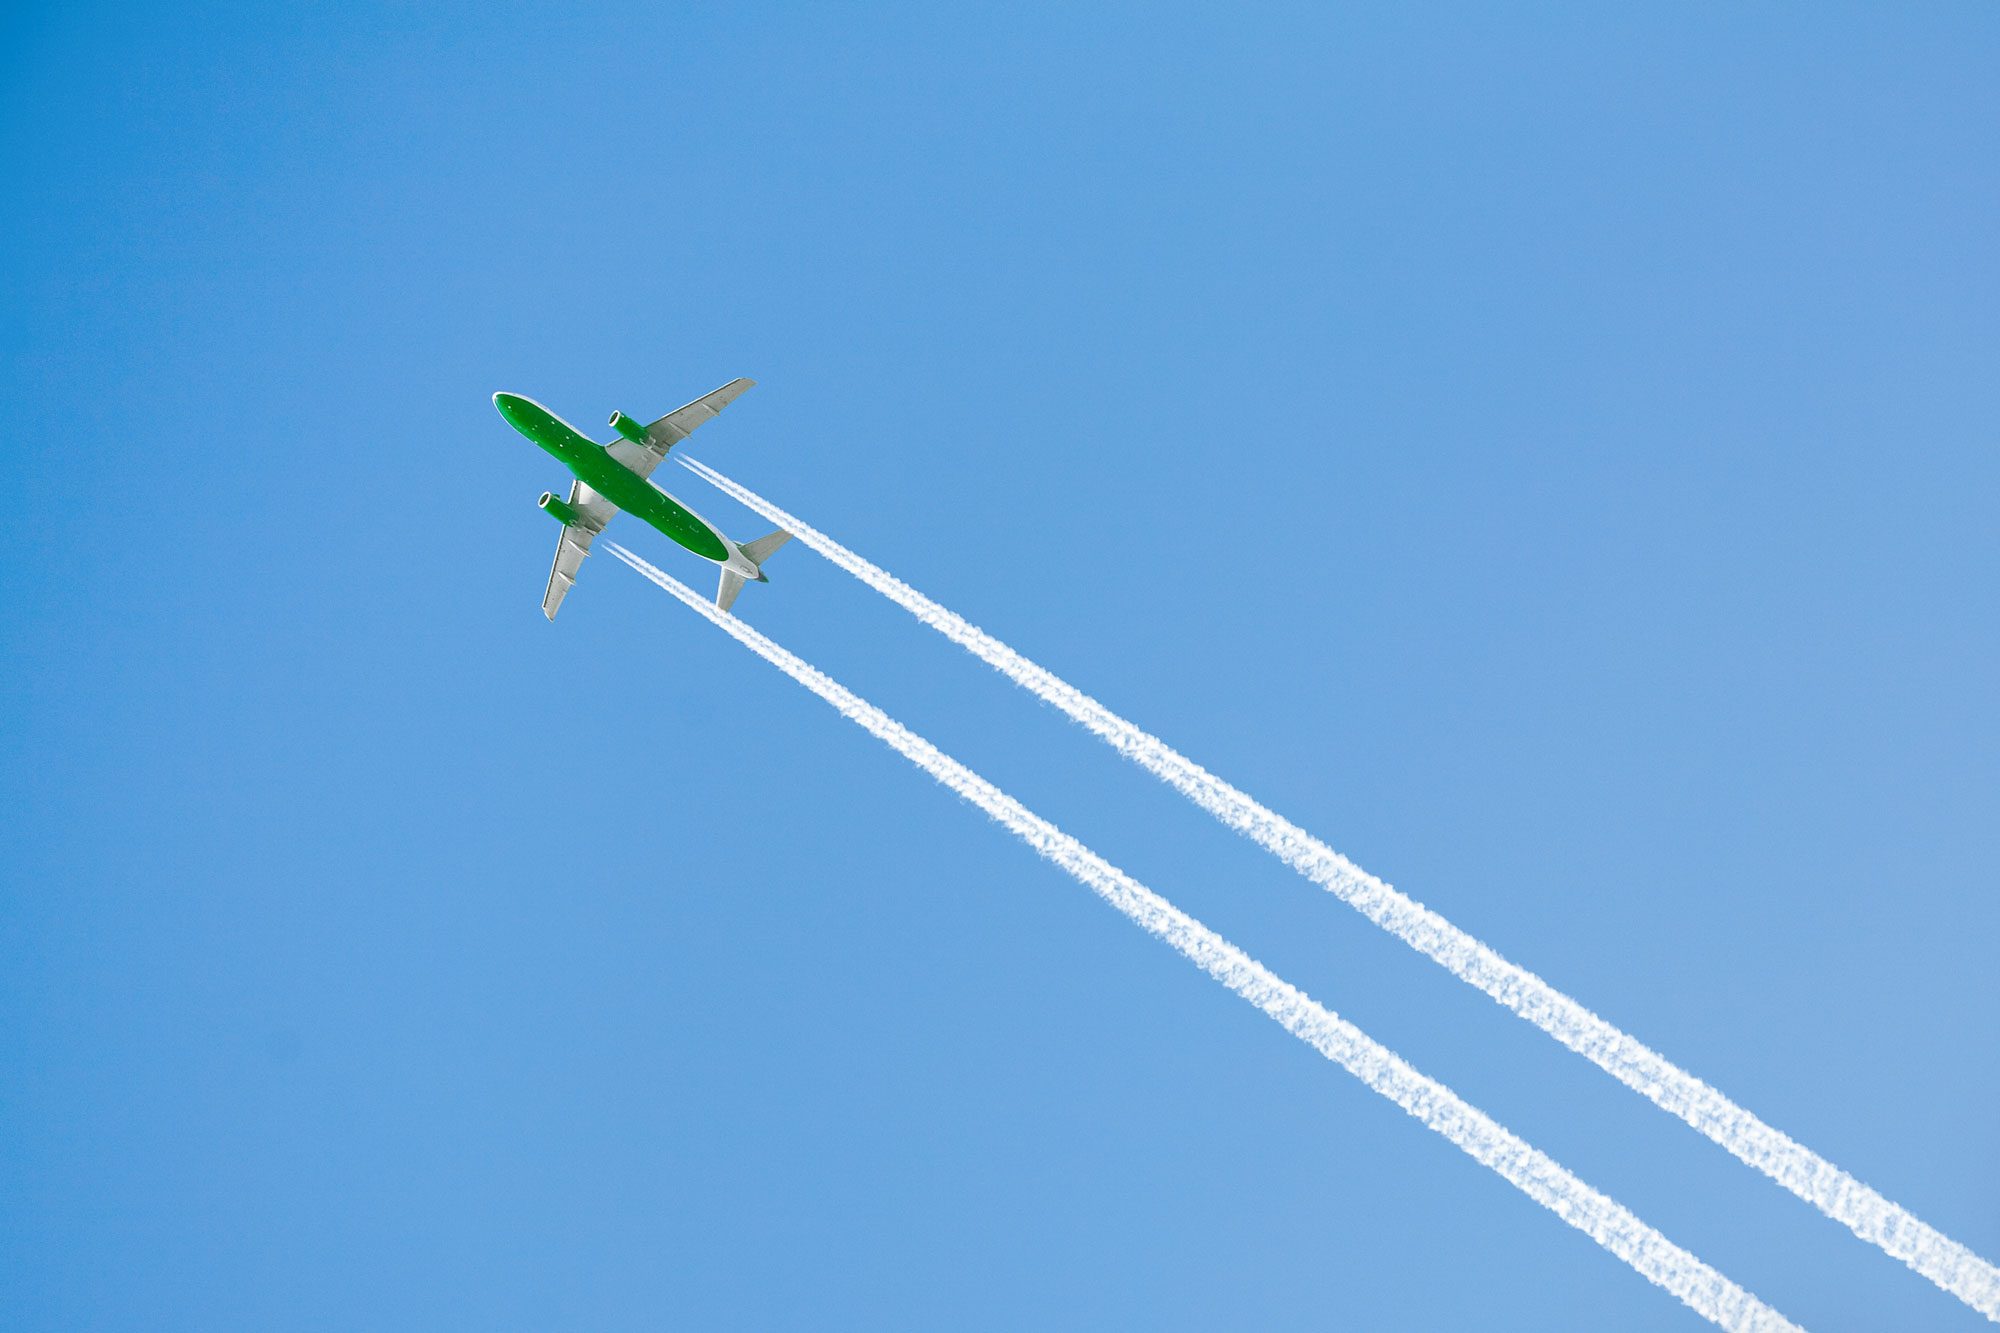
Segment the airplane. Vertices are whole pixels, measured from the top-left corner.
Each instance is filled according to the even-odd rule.
[[[520,433],[561,461],[575,477],[565,501],[545,491],[537,504],[564,526],[541,608],[552,622],[595,538],[621,510],[630,511],[690,551],[721,566],[716,605],[727,612],[746,582],[768,583],[761,565],[792,536],[782,529],[743,545],[734,544],[709,522],[647,479],[670,449],[755,384],[740,377],[645,426],[620,412],[612,412],[609,423],[618,436],[606,445],[597,445],[532,399],[501,391],[492,398],[501,415]]]

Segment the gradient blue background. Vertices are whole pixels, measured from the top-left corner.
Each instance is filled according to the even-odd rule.
[[[1971,3],[1922,7],[1395,8],[512,7],[9,11],[0,97],[4,613],[0,715],[0,1322],[17,1329],[1052,1327],[1689,1327],[1690,1313],[1229,995],[627,569],[595,559],[554,627],[536,611],[556,533],[532,502],[563,476],[493,413],[493,390],[524,391],[590,429],[613,407],[651,417],[739,373],[762,381],[693,447],[1049,664],[1987,1256],[2000,1256],[1999,853],[2000,11]],[[1977,1317],[1314,889],[797,547],[738,609],[1235,939],[1792,1317],[1823,1328],[1983,1328]],[[670,466],[661,478],[743,540],[759,522]],[[705,590],[709,569],[643,528],[616,535]]]

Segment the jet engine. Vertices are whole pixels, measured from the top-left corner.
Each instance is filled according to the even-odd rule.
[[[623,413],[614,411],[611,415],[609,423],[619,435],[636,444],[645,444],[647,439],[646,427]]]
[[[543,492],[538,503],[540,508],[566,525],[576,523],[579,518],[577,511],[565,501],[559,498],[552,492]]]

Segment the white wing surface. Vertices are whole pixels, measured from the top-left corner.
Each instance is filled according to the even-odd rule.
[[[657,447],[663,456],[668,448],[684,439],[702,424],[716,416],[730,403],[754,385],[756,381],[746,378],[737,378],[655,421],[647,429],[649,443]]]
[[[647,426],[645,444],[637,443],[620,436],[605,446],[610,455],[624,467],[642,477],[648,477],[671,448],[713,417],[756,382],[747,378],[738,378],[666,415]]]
[[[618,511],[615,506],[580,481],[574,481],[567,501],[578,514],[580,521],[566,525],[562,531],[542,605],[546,618],[553,620],[564,598],[571,587],[595,537]]]

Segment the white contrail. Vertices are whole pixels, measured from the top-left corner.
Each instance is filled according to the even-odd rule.
[[[773,664],[1002,826],[1303,1040],[1708,1319],[1730,1329],[1793,1329],[1790,1321],[1455,1094],[1274,974],[1248,955],[842,685],[615,542],[611,553]]]
[[[795,516],[699,462],[683,458],[684,465],[1026,689],[1088,729],[1228,826],[1246,835],[1373,921],[1685,1122],[1717,1144],[1995,1322],[2000,1322],[2000,1269],[1761,1119],[1537,976],[1336,852],[1314,837],[1039,665]]]

